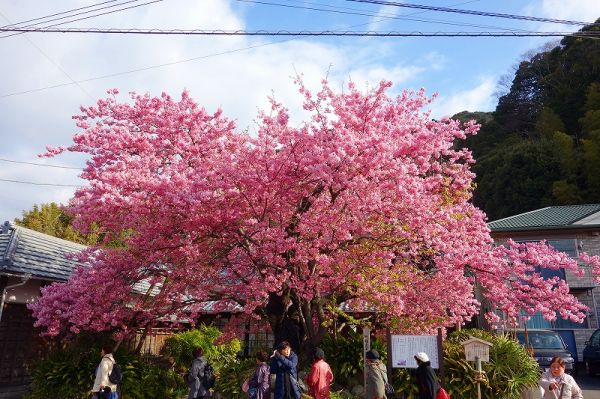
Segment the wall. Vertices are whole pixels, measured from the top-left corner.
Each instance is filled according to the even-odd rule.
[[[600,309],[598,306],[600,299],[600,288],[594,278],[590,267],[581,265],[585,272],[581,277],[576,276],[571,272],[567,271],[565,276],[566,280],[570,287],[574,289],[573,294],[584,304],[589,307],[589,311],[587,319],[588,328],[578,329],[573,329],[577,349],[578,359],[582,360],[582,353],[586,342],[596,328],[600,328]],[[589,231],[580,229],[566,230],[561,230],[534,231],[528,232],[492,232],[492,236],[497,244],[504,244],[509,237],[516,241],[524,241],[548,239],[571,239],[575,240],[578,253],[585,252],[591,255],[596,255],[600,256],[600,233],[593,231]]]
[[[7,290],[7,295],[5,301],[7,303],[23,304],[27,304],[35,302],[39,296],[40,291],[41,281],[39,280],[28,280],[26,284],[15,287]],[[7,284],[8,286],[20,283],[22,280],[20,278],[10,277],[9,276]]]

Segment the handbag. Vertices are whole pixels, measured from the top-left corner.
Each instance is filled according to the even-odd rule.
[[[443,387],[440,387],[436,395],[436,399],[450,399],[450,395],[447,392]]]
[[[384,390],[386,397],[390,398],[395,394],[395,390],[393,386],[389,383],[388,382],[387,377],[379,367],[378,368],[384,382]]]
[[[387,397],[389,398],[393,395],[395,394],[395,390],[393,386],[390,384],[386,382],[384,385],[384,390]]]
[[[294,378],[290,373],[290,379],[292,383],[295,383],[298,388],[298,389],[301,394],[307,392],[308,390],[307,386],[301,378]]]
[[[246,393],[248,392],[250,388],[249,387],[249,379],[246,379],[243,383],[241,387],[242,391]]]

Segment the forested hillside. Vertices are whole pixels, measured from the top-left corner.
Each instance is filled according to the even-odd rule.
[[[557,46],[547,51],[542,51],[521,62],[516,71],[509,92],[500,97],[495,111],[490,113],[474,112],[464,112],[454,116],[460,119],[476,119],[482,126],[480,133],[466,141],[466,145],[473,150],[477,162],[473,169],[477,174],[477,186],[474,199],[476,205],[485,210],[491,220],[550,205],[557,205],[600,202],[600,40],[592,38],[565,37]],[[584,27],[582,31],[600,31],[600,18],[594,26]]]

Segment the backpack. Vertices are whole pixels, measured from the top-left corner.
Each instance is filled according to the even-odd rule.
[[[214,386],[216,381],[216,377],[212,366],[208,361],[204,368],[204,376],[202,384],[206,389],[210,389]]]
[[[437,393],[436,398],[437,399],[450,399],[450,397],[449,395],[443,387],[440,387]]]
[[[108,376],[108,378],[109,382],[113,384],[117,384],[117,385],[121,383],[123,378],[122,371],[119,365],[115,362],[113,365],[112,369]]]

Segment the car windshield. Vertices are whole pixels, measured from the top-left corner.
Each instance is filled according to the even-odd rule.
[[[562,341],[557,333],[539,332],[532,331],[528,333],[529,345],[535,349],[564,349]],[[517,337],[521,344],[526,345],[524,332],[517,332]]]

